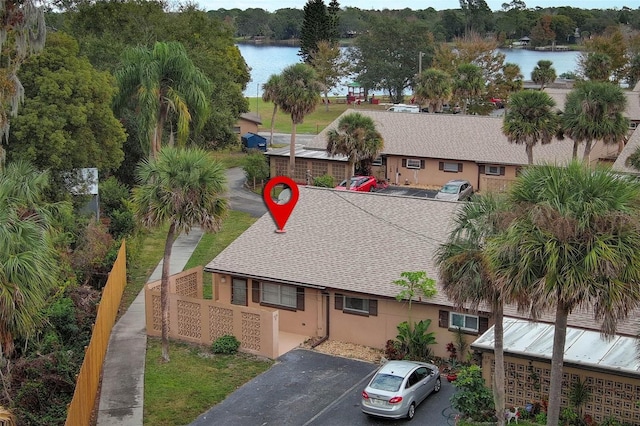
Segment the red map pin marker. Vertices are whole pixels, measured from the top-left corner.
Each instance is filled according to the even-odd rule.
[[[284,227],[292,212],[299,198],[299,190],[296,183],[290,178],[283,176],[277,176],[268,181],[263,190],[263,198],[266,205],[278,227],[276,233],[285,233]],[[271,196],[271,190],[277,185],[282,185],[289,188],[282,191],[277,201],[274,201]]]

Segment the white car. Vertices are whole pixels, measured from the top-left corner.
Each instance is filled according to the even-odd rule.
[[[453,201],[457,201],[470,200],[474,192],[473,187],[469,181],[465,180],[451,180],[445,184],[435,196],[434,198],[438,200]]]
[[[416,407],[432,393],[439,392],[442,384],[438,367],[427,363],[401,360],[402,361],[390,361],[386,363],[378,370],[362,393],[361,410],[368,415],[389,418],[405,418],[412,419],[415,414]]]

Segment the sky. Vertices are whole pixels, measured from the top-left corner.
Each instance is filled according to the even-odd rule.
[[[416,9],[425,9],[431,7],[437,10],[456,9],[460,7],[459,0],[420,1],[416,0],[396,0],[392,1],[386,0],[339,0],[340,7],[356,7],[364,10],[401,9],[407,8]],[[303,9],[307,0],[195,0],[204,10],[230,9],[237,8],[243,10],[250,8],[260,8],[271,12],[283,8],[290,8]],[[625,6],[636,10],[640,5],[640,1],[636,0],[523,0],[528,8],[543,7],[552,7],[569,6],[584,9],[604,9],[615,8],[620,9]],[[493,11],[500,10],[503,3],[510,3],[511,0],[484,0]],[[325,4],[329,4],[330,0],[325,0]]]

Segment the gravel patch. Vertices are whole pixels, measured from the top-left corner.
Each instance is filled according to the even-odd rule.
[[[313,348],[313,350],[326,354],[339,356],[352,359],[356,359],[377,364],[381,363],[384,354],[383,350],[361,345],[350,343],[331,340],[328,340]],[[301,346],[310,350],[313,342],[308,341]]]

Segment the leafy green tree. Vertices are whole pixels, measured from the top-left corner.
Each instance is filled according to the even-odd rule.
[[[290,144],[290,177],[294,177],[295,165],[295,149],[296,125],[302,123],[306,115],[314,111],[320,99],[321,85],[313,68],[303,63],[298,63],[286,67],[281,74],[282,81],[280,94],[275,101],[280,109],[290,115],[292,122],[292,128]]]
[[[317,48],[311,52],[310,64],[315,70],[319,81],[322,85],[322,91],[324,95],[325,111],[329,111],[329,100],[328,96],[329,92],[339,84],[342,78],[348,74],[349,67],[349,63],[343,56],[340,48],[338,44],[332,44],[328,41],[322,40],[317,43]]]
[[[28,56],[44,49],[46,30],[44,18],[44,6],[38,8],[36,2],[32,0],[24,0],[20,1],[5,1],[2,6],[4,19],[0,26],[0,34],[2,34],[2,57],[0,61],[0,106],[0,169],[5,165],[5,153],[1,142],[6,141],[9,133],[9,116],[16,116],[24,96],[23,87],[17,75],[21,65]]]
[[[631,57],[627,71],[625,79],[630,88],[635,88],[636,84],[640,81],[640,54],[636,54]]]
[[[274,106],[271,121],[269,145],[272,146],[273,144],[273,136],[275,125],[275,120],[278,108],[278,96],[280,96],[282,92],[282,76],[277,74],[272,74],[269,78],[265,84],[264,82],[262,89],[263,89],[262,100],[265,102],[273,102]]]
[[[36,333],[45,320],[44,313],[48,296],[56,284],[59,262],[53,244],[52,233],[53,209],[44,202],[45,191],[48,184],[48,176],[24,161],[9,162],[6,167],[0,170],[0,239],[2,246],[0,253],[0,358],[3,366],[6,358],[11,357],[14,351],[14,340],[18,338],[28,339]]]
[[[629,119],[623,115],[627,104],[627,99],[620,87],[608,82],[596,82],[586,81],[576,85],[572,91],[567,95],[564,114],[562,116],[562,126],[564,134],[574,141],[573,152],[573,158],[577,158],[577,148],[580,143],[585,142],[583,162],[590,162],[590,153],[594,142],[601,141],[605,144],[612,145],[618,144],[619,152],[623,148],[629,125]]]
[[[287,8],[283,8],[275,11],[271,18],[269,25],[273,31],[274,38],[278,40],[285,40],[300,39],[300,30],[302,25],[304,13],[301,9]]]
[[[464,63],[459,65],[453,77],[453,83],[454,97],[458,99],[463,105],[463,113],[467,112],[468,105],[475,100],[482,96],[485,90],[485,81],[480,67],[471,63]]]
[[[451,99],[453,92],[453,80],[449,74],[438,69],[431,68],[424,71],[417,79],[417,86],[415,91],[416,99],[419,104],[426,102],[430,112],[441,112],[444,103],[446,103]]]
[[[471,366],[462,368],[458,374],[456,379],[453,383],[457,390],[451,398],[452,407],[462,413],[465,417],[475,421],[487,421],[491,419],[494,409],[490,390],[485,386],[480,367],[473,365]],[[504,424],[504,414],[497,417],[502,417]]]
[[[460,8],[464,14],[466,23],[466,28],[465,33],[479,32],[484,33],[491,18],[491,10],[485,0],[459,0]]]
[[[531,74],[531,78],[533,82],[540,85],[540,90],[544,89],[547,84],[553,83],[556,79],[556,72],[552,65],[552,61],[544,60],[540,60],[534,68]]]
[[[583,63],[584,68],[583,71],[586,77],[592,81],[609,81],[612,71],[612,63],[611,58],[609,55],[602,53],[589,53]]]
[[[178,144],[184,145],[189,135],[192,123],[201,128],[209,114],[208,96],[211,89],[211,83],[189,58],[182,44],[174,42],[156,42],[152,50],[142,47],[128,48],[123,54],[123,63],[115,75],[120,90],[115,100],[116,111],[135,105],[139,112],[140,132],[139,138],[144,147],[148,145],[143,142],[148,140],[149,154],[154,158],[161,148],[165,123],[171,125],[170,143],[173,138],[173,126],[175,122]]]
[[[555,309],[555,327],[551,365],[548,416],[547,425],[557,426],[560,413],[564,355],[568,314],[579,309],[590,308],[603,333],[609,335],[614,333],[618,322],[628,316],[640,303],[640,223],[637,219],[639,214],[640,183],[620,178],[604,168],[593,169],[579,162],[573,162],[565,167],[545,165],[525,169],[510,191],[509,198],[515,218],[506,230],[488,241],[487,254],[503,293],[524,296],[520,308],[530,308],[533,316],[545,310]]]
[[[340,3],[336,0],[330,0],[327,10],[329,21],[329,41],[335,43],[339,42],[340,36]]]
[[[354,170],[354,164],[363,160],[371,160],[375,159],[383,147],[384,142],[382,137],[376,128],[372,119],[359,113],[351,113],[343,116],[339,121],[337,128],[329,130],[327,134],[327,144],[326,151],[332,156],[339,155],[343,155],[347,157],[348,165],[345,170],[345,179],[347,183],[347,189]]]
[[[39,169],[50,169],[52,193],[66,193],[69,188],[69,171],[85,167],[97,167],[103,174],[117,169],[124,157],[122,146],[126,138],[123,127],[113,114],[111,105],[115,90],[113,78],[107,73],[96,71],[86,58],[79,57],[78,44],[72,37],[60,32],[49,34],[45,49],[38,55],[28,58],[23,64],[20,74],[25,93],[26,100],[18,116],[13,120],[7,153],[10,160],[21,159],[30,162]]]
[[[533,164],[533,148],[537,143],[546,144],[551,142],[559,129],[560,120],[554,109],[555,102],[546,92],[527,90],[515,93],[510,97],[504,118],[502,130],[510,143],[524,144],[529,166]]]
[[[489,306],[494,317],[494,342],[495,372],[493,376],[493,398],[498,425],[504,425],[505,393],[505,384],[503,315],[504,303],[511,298],[507,295],[502,293],[495,279],[485,251],[487,240],[501,232],[508,222],[504,214],[508,209],[504,199],[485,194],[476,197],[472,203],[468,203],[455,215],[453,228],[446,242],[438,247],[435,257],[440,273],[440,278],[447,296],[459,309],[468,308],[477,312],[481,304]]]
[[[429,298],[434,296],[437,292],[434,279],[428,278],[425,271],[417,271],[413,272],[405,271],[400,274],[402,278],[393,281],[393,283],[401,288],[401,289],[396,296],[397,301],[408,300],[408,323],[412,325],[411,316],[411,309],[413,300],[417,299],[421,301],[422,297]]]
[[[532,28],[530,33],[531,43],[534,46],[545,46],[549,45],[556,39],[556,35],[552,28],[552,15],[543,15],[539,20],[536,25]]]
[[[339,40],[335,37],[335,30],[332,29],[332,17],[329,16],[326,5],[323,0],[308,0],[303,9],[304,15],[301,31],[300,50],[299,54],[305,63],[310,63],[313,51],[317,50],[319,41],[329,41],[332,45]]]
[[[174,242],[181,233],[187,233],[196,225],[209,232],[217,232],[228,211],[228,204],[224,195],[227,190],[225,168],[206,151],[199,148],[183,149],[172,147],[164,147],[157,156],[141,163],[137,170],[139,185],[133,192],[134,212],[144,228],[153,229],[169,224],[164,249],[161,285],[162,335],[162,356],[165,362],[169,362],[169,289],[170,261]]]
[[[623,79],[625,75],[629,60],[628,55],[629,47],[628,38],[624,36],[620,30],[616,29],[610,29],[604,34],[595,36],[585,40],[585,46],[587,51],[583,52],[579,61],[580,67],[586,71],[586,64],[585,60],[592,54],[601,54],[597,56],[601,58],[601,55],[607,55],[609,59],[608,63],[613,81],[617,83]]]
[[[430,66],[433,56],[434,49],[433,36],[424,22],[403,20],[387,16],[376,16],[372,21],[368,31],[358,36],[349,54],[357,74],[356,80],[367,90],[380,89],[387,92],[392,102],[396,103],[404,101],[404,90],[413,85],[418,69],[418,60],[420,53],[423,53],[423,63],[426,68]]]
[[[519,65],[512,63],[506,63],[503,67],[502,72],[498,77],[495,82],[496,94],[506,103],[511,95],[511,94],[521,91],[524,85],[524,77],[521,72]]]
[[[267,157],[261,152],[254,152],[248,154],[243,160],[243,170],[247,179],[247,181],[252,183],[254,190],[256,187],[256,183],[266,180],[269,176],[270,171]]]

